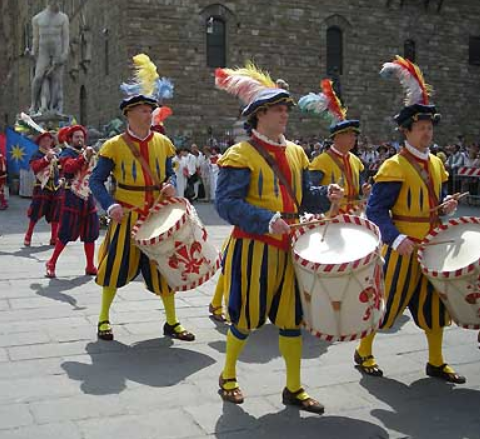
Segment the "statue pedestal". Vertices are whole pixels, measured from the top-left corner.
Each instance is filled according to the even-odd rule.
[[[61,126],[68,125],[72,120],[74,116],[61,114],[54,112],[46,112],[41,114],[35,115],[31,115],[32,119],[47,130],[58,130]]]

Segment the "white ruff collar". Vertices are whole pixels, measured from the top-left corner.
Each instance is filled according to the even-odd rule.
[[[331,145],[330,148],[333,152],[342,157],[348,157],[349,153],[348,152],[345,154],[341,152],[337,149],[333,146],[335,145]]]
[[[253,129],[252,132],[255,137],[264,142],[270,145],[280,147],[286,147],[287,143],[284,135],[280,135],[280,142],[278,143],[259,133],[257,130]]]
[[[430,152],[431,151],[427,148],[425,152],[423,152],[419,150],[411,145],[406,141],[405,142],[405,146],[408,152],[410,153],[417,158],[421,160],[428,160]]]

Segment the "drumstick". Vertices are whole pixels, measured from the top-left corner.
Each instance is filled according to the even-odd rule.
[[[327,222],[335,220],[335,218],[323,218],[325,219],[314,220],[306,222],[301,223],[293,224],[290,225],[290,228],[301,228],[299,227],[314,225],[327,223]]]
[[[332,217],[338,215],[338,211],[339,207],[338,203],[332,203],[329,211],[327,215],[327,219],[332,219]],[[330,222],[327,222],[323,231],[321,239],[322,243],[325,239],[325,238]]]
[[[453,199],[457,201],[463,198],[468,195],[469,195],[469,191],[462,193],[455,193],[452,197],[451,199]],[[448,202],[448,200],[429,210],[431,211],[428,212],[434,212],[444,207]]]
[[[455,240],[445,240],[443,241],[433,242],[423,243],[419,243],[414,246],[418,247],[431,246],[439,245],[450,244],[455,243]]]

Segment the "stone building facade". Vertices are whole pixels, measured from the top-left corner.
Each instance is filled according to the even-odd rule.
[[[295,98],[309,91],[318,91],[319,81],[328,74],[333,75],[349,110],[349,116],[361,119],[363,132],[375,142],[393,139],[395,135],[392,117],[402,104],[402,92],[398,82],[382,80],[378,74],[381,64],[398,54],[413,57],[423,70],[427,81],[434,86],[436,93],[432,99],[444,117],[435,135],[439,143],[452,141],[461,133],[471,140],[480,140],[480,43],[480,1],[472,0],[275,0],[64,0],[59,2],[61,9],[70,16],[71,52],[65,79],[65,111],[75,116],[78,121],[99,128],[120,114],[117,107],[121,97],[118,86],[130,76],[130,60],[135,53],[146,52],[157,65],[160,75],[172,78],[175,84],[175,98],[168,103],[175,113],[166,123],[168,133],[175,138],[185,137],[202,143],[212,133],[219,140],[230,134],[239,110],[238,100],[214,88],[214,64],[224,63],[228,66],[243,65],[246,60],[253,60],[275,78],[286,79]],[[31,42],[30,19],[45,6],[42,0],[0,0],[4,25],[0,31],[0,37],[8,42],[7,47],[0,43],[1,124],[12,123],[17,112],[28,108],[33,64],[24,53]],[[295,110],[291,117],[289,138],[327,133],[325,122],[301,115]]]

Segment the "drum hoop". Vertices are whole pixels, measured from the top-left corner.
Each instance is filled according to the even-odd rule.
[[[341,342],[348,341],[352,341],[364,338],[369,335],[373,333],[378,331],[382,325],[383,321],[383,316],[377,324],[373,327],[367,330],[352,334],[339,336],[334,336],[330,334],[327,334],[312,328],[312,327],[304,322],[302,322],[302,326],[309,332],[314,336],[322,340],[329,342],[335,342],[337,341]]]
[[[430,269],[424,265],[424,248],[420,247],[417,254],[417,259],[424,274],[434,278],[445,279],[459,278],[470,274],[480,266],[480,259],[477,261],[470,264],[463,268],[455,270],[445,270],[441,271]],[[459,225],[472,224],[480,224],[480,217],[465,217],[467,216],[454,219],[450,219],[447,223],[441,225],[429,232],[421,243],[425,244],[430,242],[442,232],[448,229]]]
[[[146,246],[159,243],[168,239],[186,223],[189,211],[189,206],[185,200],[181,198],[174,197],[157,202],[146,214],[141,214],[132,229],[131,235],[133,240],[138,244]],[[163,207],[173,204],[183,204],[186,206],[186,210],[175,224],[167,230],[158,236],[148,239],[137,239],[136,235],[142,226],[152,214],[159,212]]]
[[[377,247],[376,250],[361,258],[352,261],[339,264],[327,264],[310,262],[310,261],[300,256],[294,251],[293,246],[298,239],[308,231],[316,228],[316,225],[303,226],[296,229],[292,237],[292,253],[294,261],[304,268],[317,272],[321,272],[327,275],[335,275],[339,273],[343,274],[349,271],[356,270],[362,267],[370,265],[374,260],[380,256],[379,253],[380,243]],[[380,235],[379,228],[372,222],[367,219],[352,215],[343,214],[334,218],[331,222],[335,224],[345,223],[346,224],[353,224],[363,226],[374,233],[376,237],[380,239]]]

